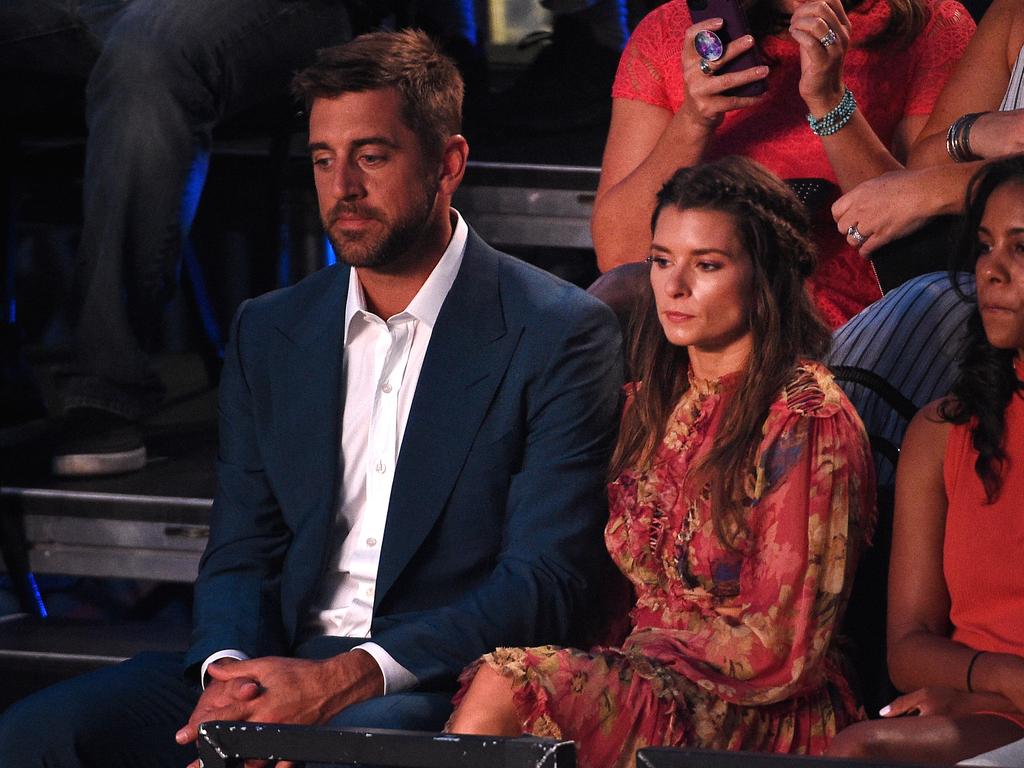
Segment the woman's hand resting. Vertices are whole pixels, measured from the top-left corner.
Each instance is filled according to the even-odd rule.
[[[927,687],[900,696],[880,711],[881,717],[892,718],[907,715],[960,715],[983,711],[1014,711],[1012,705],[1003,697],[997,694],[977,692],[971,693],[943,687]]]
[[[912,233],[924,225],[933,216],[941,212],[934,198],[941,180],[933,177],[939,175],[930,169],[918,171],[893,171],[863,182],[836,200],[831,210],[839,232],[847,238],[848,243],[866,257],[884,245]],[[855,226],[865,240],[861,243],[847,234],[851,226]]]

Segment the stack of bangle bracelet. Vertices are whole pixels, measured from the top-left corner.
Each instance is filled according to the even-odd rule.
[[[959,163],[982,159],[972,151],[970,144],[970,132],[975,121],[984,113],[967,113],[958,118],[950,125],[947,133],[946,144],[947,153],[953,161]]]
[[[812,132],[819,136],[828,136],[837,132],[847,124],[857,109],[857,103],[851,91],[847,88],[838,105],[820,118],[814,118],[811,114],[807,114],[807,121]]]

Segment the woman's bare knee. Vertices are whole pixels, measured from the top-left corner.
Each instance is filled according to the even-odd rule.
[[[871,721],[867,721],[854,724],[839,732],[826,750],[825,754],[831,757],[856,758],[864,758],[873,757],[878,749],[880,741],[878,723]]]
[[[856,724],[840,732],[826,751],[827,756],[867,759],[891,762],[913,762],[925,764],[950,764],[1010,742],[1020,735],[1019,727],[1007,720],[989,715],[972,714],[964,716],[935,715],[871,721]]]
[[[514,704],[511,680],[501,675],[486,664],[481,664],[470,686],[450,719],[447,729],[451,733],[515,736],[521,734],[522,729]]]

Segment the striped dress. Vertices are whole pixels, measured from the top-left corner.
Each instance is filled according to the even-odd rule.
[[[914,411],[949,392],[959,370],[958,360],[967,319],[974,310],[974,304],[964,302],[954,289],[946,272],[932,272],[909,280],[857,314],[833,333],[833,346],[825,360],[864,422],[869,435],[898,449]],[[890,458],[883,457],[876,462],[879,486],[892,486],[896,468]],[[967,296],[974,293],[973,275],[961,274],[959,283]]]
[[[1022,46],[1013,68],[1006,92],[999,108],[1002,112],[1017,109],[1024,107],[1024,46]]]

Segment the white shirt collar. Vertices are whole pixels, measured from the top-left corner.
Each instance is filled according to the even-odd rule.
[[[453,284],[461,266],[468,237],[468,227],[458,211],[450,209],[456,220],[452,236],[441,258],[405,310],[394,317],[408,315],[432,329],[445,299]],[[368,313],[365,295],[356,270],[351,269],[345,311],[345,343],[348,342],[349,329],[353,318]]]

